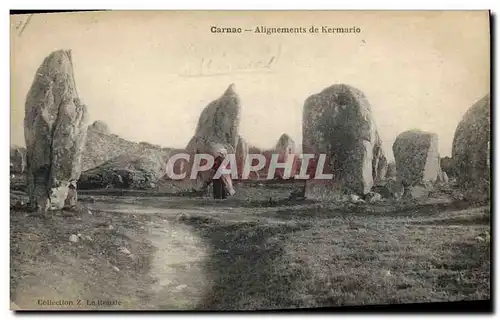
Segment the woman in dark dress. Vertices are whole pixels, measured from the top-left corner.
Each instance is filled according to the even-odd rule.
[[[227,189],[223,180],[222,177],[218,177],[220,178],[212,178],[213,188],[213,198],[216,199],[226,199],[227,197]],[[212,177],[214,177],[217,171],[221,165],[223,161],[223,156],[219,156],[215,158],[214,163]]]
[[[214,199],[226,199],[228,195],[234,195],[235,191],[233,186],[231,176],[226,173],[217,178],[215,176],[218,170],[224,161],[227,152],[222,148],[215,153],[214,164],[210,171],[210,177],[205,183],[202,189],[205,190],[213,182],[213,195]]]

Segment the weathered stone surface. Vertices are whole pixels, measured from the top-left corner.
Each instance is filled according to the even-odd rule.
[[[452,151],[452,156],[458,185],[464,189],[473,189],[479,192],[488,192],[490,183],[489,146],[491,128],[490,115],[490,95],[488,94],[477,102],[467,111],[458,125],[454,137]]]
[[[382,148],[382,141],[377,131],[376,133],[376,142],[374,146],[372,163],[373,173],[374,184],[379,184],[383,182],[386,178],[388,162],[383,149]]]
[[[440,162],[441,170],[447,174],[449,178],[450,177],[454,177],[455,175],[455,170],[453,166],[453,161],[451,157],[448,156],[440,158]]]
[[[290,172],[290,176],[287,178],[292,178],[296,173],[298,164],[296,154],[296,145],[294,141],[288,134],[285,133],[280,136],[274,148],[272,149],[262,151],[261,154],[266,158],[266,162],[264,168],[259,171],[259,175],[267,178],[270,168],[271,160],[273,156],[277,158],[277,163],[288,163],[293,156],[293,161],[292,168]],[[282,168],[276,168],[274,175],[269,178],[276,179],[282,179],[286,178],[284,174],[285,170]]]
[[[52,141],[52,159],[50,180],[51,182],[51,203],[54,203],[54,207],[58,208],[63,206],[68,195],[70,185],[74,185],[74,192],[76,192],[76,183],[80,177],[82,171],[81,162],[81,156],[84,148],[86,136],[86,125],[84,117],[86,117],[86,107],[80,106],[85,108],[78,112],[74,112],[73,106],[66,106],[66,108],[61,108],[59,115],[60,123],[55,129]],[[75,198],[72,192],[70,196]],[[74,202],[71,199],[69,203]]]
[[[87,137],[83,154],[82,155],[82,170],[86,171],[90,169],[95,168],[109,160],[125,153],[139,153],[139,144],[123,139],[116,135],[110,133],[107,125],[101,121],[96,121],[88,127],[87,133]]]
[[[88,127],[87,139],[84,152],[82,158],[83,165],[85,170],[79,182],[79,188],[84,189],[117,188],[149,189],[156,187],[158,183],[158,177],[165,178],[167,161],[169,157],[179,152],[187,152],[183,149],[176,149],[166,148],[146,142],[140,142],[138,143],[126,140],[115,134],[111,134],[105,123],[101,121],[97,121]],[[176,173],[184,169],[182,160],[177,162]]]
[[[295,154],[296,152],[296,146],[294,141],[288,134],[284,133],[280,137],[275,147],[275,150],[280,154]]]
[[[306,184],[306,197],[311,198],[325,197],[333,193],[354,193],[363,195],[369,192],[377,176],[379,159],[382,153],[381,141],[378,136],[375,122],[371,112],[371,107],[366,97],[360,90],[344,84],[338,84],[329,87],[317,94],[313,95],[306,99],[303,112],[303,153],[311,153],[317,155],[322,153],[327,154],[327,160],[323,173],[334,173],[333,181],[321,181],[309,180]]]
[[[25,131],[28,190],[31,205],[43,210],[50,209],[59,209],[63,207],[68,193],[69,185],[79,179],[81,171],[81,156],[86,136],[87,107],[80,102],[74,78],[71,51],[67,50],[60,50],[51,53],[37,70],[34,80],[26,98],[24,127]]]
[[[443,171],[442,174],[443,172],[442,178],[442,182],[447,183],[449,183],[449,179],[447,173]]]
[[[240,122],[240,99],[236,93],[234,84],[231,84],[220,98],[211,102],[202,112],[200,116],[194,137],[202,140],[206,145],[197,145],[197,146],[211,149],[210,144],[216,143],[224,145],[228,150],[230,149],[235,150],[238,140],[239,134],[238,134]]]
[[[235,87],[232,83],[221,97],[211,102],[202,112],[199,119],[195,134],[186,147],[186,151],[191,154],[209,153],[213,153],[217,150],[222,148],[226,150],[228,154],[235,154],[238,142],[239,132],[241,103],[239,98],[235,91]],[[207,171],[199,174],[197,179],[193,182],[193,188],[201,188],[211,174]],[[190,173],[194,157],[192,157],[191,161],[188,167],[188,176]]]
[[[146,142],[140,142],[138,143],[126,140],[115,134],[111,134],[107,125],[107,124],[99,120],[88,126],[87,137],[84,150],[82,156],[82,171],[86,171],[95,168],[116,157],[124,154],[135,155],[139,155],[145,150],[151,149],[168,152],[172,148],[166,148]]]
[[[260,148],[249,144],[248,149],[248,154],[263,154],[263,149]],[[262,178],[263,176],[263,170],[260,170],[256,172],[254,171],[250,172],[249,179],[257,180]],[[253,160],[252,163],[253,166],[257,165],[257,160]]]
[[[447,184],[449,183],[449,179],[448,176],[445,171],[441,171],[438,175],[437,181],[435,182],[443,184]]]
[[[238,140],[235,153],[236,153],[236,160],[238,171],[238,177],[241,178],[243,173],[244,168],[246,159],[249,153],[249,147],[247,142],[243,137],[239,136],[238,135]]]
[[[410,130],[402,133],[397,137],[392,147],[396,162],[397,174],[397,181],[403,184],[405,188],[404,197],[409,197],[414,186],[426,184],[430,186],[428,182],[432,183],[436,181],[440,172],[440,162],[438,150],[438,138],[437,134],[418,130]]]
[[[393,145],[393,150],[396,162],[397,174],[398,179],[405,182],[410,185],[426,181],[434,182],[437,178],[440,170],[438,147],[438,136],[434,133],[417,130],[411,130],[402,133],[397,137]]]
[[[138,190],[155,188],[158,180],[164,177],[166,170],[166,165],[170,154],[169,152],[156,149],[147,149],[138,154],[131,154],[129,153],[120,155],[112,159],[97,167],[82,173],[81,177],[78,183],[79,189],[121,188],[126,189],[134,189]]]
[[[19,174],[25,172],[26,162],[26,148],[21,147],[17,146],[11,146],[10,151],[10,172]]]
[[[387,166],[386,179],[396,179],[397,175],[396,167],[396,163],[394,161],[390,161]]]

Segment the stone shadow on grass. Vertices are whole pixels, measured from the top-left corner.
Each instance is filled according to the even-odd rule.
[[[277,273],[275,264],[284,251],[283,247],[285,236],[291,232],[303,230],[309,226],[289,225],[284,224],[268,225],[253,222],[229,223],[215,219],[191,217],[182,222],[193,227],[211,248],[210,258],[205,262],[204,268],[207,275],[213,284],[197,307],[196,310],[242,310],[273,309],[291,307],[299,307],[290,300],[290,292],[293,281],[289,276]],[[271,237],[275,238],[269,241]]]
[[[436,203],[424,204],[416,202],[402,203],[394,201],[390,201],[373,204],[366,203],[336,202],[312,202],[303,201],[301,202],[290,202],[290,207],[294,205],[305,205],[293,208],[285,208],[273,211],[268,211],[258,214],[264,217],[278,219],[287,221],[297,219],[301,220],[306,219],[324,219],[340,217],[370,216],[377,217],[401,217],[424,216],[431,216],[453,211],[478,208],[485,205],[485,203],[472,203],[465,201],[456,201],[445,203]],[[489,218],[479,218],[483,221],[489,221]],[[479,221],[469,221],[470,225]]]

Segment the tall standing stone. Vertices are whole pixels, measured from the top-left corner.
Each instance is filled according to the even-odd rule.
[[[386,175],[386,179],[394,179],[394,181],[397,177],[396,163],[393,161],[389,162],[388,161]]]
[[[199,119],[194,137],[199,139],[208,145],[217,143],[228,147],[234,151],[238,142],[240,121],[240,99],[236,93],[234,84],[231,84],[220,98],[211,102],[201,113]],[[209,146],[199,146],[205,148]]]
[[[239,136],[238,135],[238,140],[235,152],[237,165],[238,173],[238,177],[241,178],[242,176],[246,160],[249,153],[249,147],[247,142],[243,137]]]
[[[240,116],[241,104],[240,99],[236,93],[234,84],[231,84],[226,90],[222,96],[212,102],[201,112],[195,134],[186,147],[186,151],[192,155],[203,153],[212,153],[217,149],[223,148],[230,154],[235,154],[239,136]],[[200,174],[198,179],[194,183],[196,188],[202,186],[206,179],[210,176],[208,172]],[[191,157],[188,169],[188,177],[192,166],[194,157]]]
[[[459,123],[455,132],[452,149],[452,157],[458,185],[465,189],[475,190],[479,192],[488,193],[490,181],[489,150],[489,146],[491,130],[490,113],[490,95],[488,94],[474,104],[464,115],[462,119]]]
[[[388,166],[388,162],[382,147],[382,141],[377,131],[376,136],[376,142],[373,151],[373,156],[372,163],[374,184],[381,183],[386,177]]]
[[[457,174],[455,174],[455,170],[453,165],[453,161],[451,157],[447,156],[440,158],[440,165],[443,172],[447,174],[448,177],[453,177]]]
[[[258,154],[262,155],[263,154],[263,150],[260,148],[249,144],[248,149],[248,154],[258,155]],[[262,175],[263,171],[262,169],[258,171],[251,171],[249,174],[249,179],[258,180],[261,178],[261,173]],[[255,166],[258,164],[258,160],[254,159],[250,164],[253,166]]]
[[[294,141],[288,134],[284,133],[280,137],[275,147],[275,149],[278,153],[283,154],[295,154],[296,152],[296,146]]]
[[[311,180],[306,183],[305,196],[311,198],[323,198],[332,196],[336,193],[353,193],[364,195],[371,190],[377,170],[378,161],[374,161],[374,157],[380,157],[381,140],[377,138],[377,131],[370,104],[365,96],[360,90],[345,84],[335,84],[307,98],[304,105],[303,114],[303,153],[308,153],[318,155],[322,153],[326,155],[326,163],[324,173],[334,173],[333,180],[325,181],[319,181]]]
[[[74,78],[71,50],[60,50],[53,52],[46,58],[38,69],[26,99],[24,124],[27,152],[26,156],[27,164],[28,188],[31,206],[42,210],[53,209],[61,209],[65,204],[74,205],[76,201],[76,185],[81,173],[81,155],[84,147],[86,135],[87,107],[80,102]]]
[[[404,187],[405,196],[411,196],[413,187],[418,184],[429,186],[437,180],[441,171],[440,166],[440,161],[438,147],[438,136],[434,133],[417,130],[409,130],[398,135],[392,147],[396,163],[397,173],[397,179]]]
[[[274,149],[271,155],[276,153],[278,157],[278,163],[288,163],[290,157],[293,157],[292,167],[290,173],[290,177],[295,176],[297,170],[298,162],[297,164],[298,157],[296,157],[296,145],[293,139],[287,134],[283,133],[278,140]],[[275,177],[285,178],[285,170],[282,168],[277,168],[275,172]],[[267,159],[266,167],[269,167],[271,159]]]

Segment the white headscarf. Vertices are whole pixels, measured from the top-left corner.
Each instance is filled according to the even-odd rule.
[[[226,157],[228,153],[226,148],[221,144],[215,144],[213,148],[213,155],[216,157],[220,156],[222,157]]]

